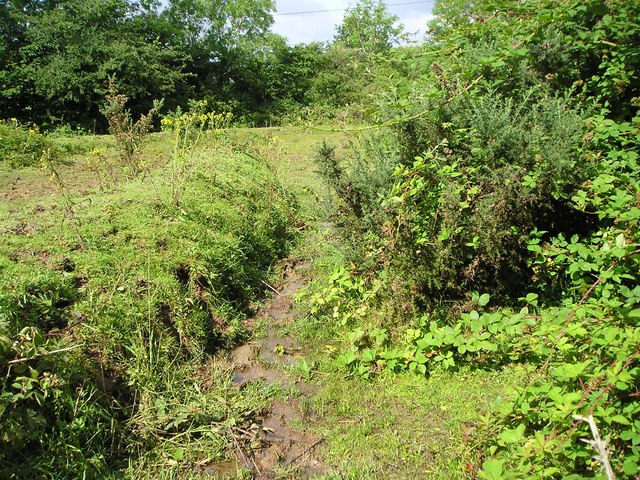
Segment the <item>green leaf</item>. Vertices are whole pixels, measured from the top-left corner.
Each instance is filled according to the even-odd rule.
[[[639,459],[636,457],[626,458],[623,467],[623,473],[626,475],[630,475],[628,476],[635,475],[639,470],[638,463]]]
[[[172,456],[174,460],[179,461],[183,459],[185,454],[185,452],[184,448],[180,447],[174,451],[174,452]]]
[[[622,415],[615,415],[611,417],[611,421],[612,421],[619,424],[626,425],[631,425],[631,423],[627,418]]]
[[[486,306],[489,302],[491,297],[490,296],[489,294],[485,293],[480,296],[478,301],[478,305],[482,307]]]
[[[499,439],[505,443],[508,444],[518,443],[523,437],[525,428],[525,424],[522,424],[517,427],[518,428],[506,430],[500,434]]]
[[[357,356],[352,352],[348,352],[344,354],[339,356],[339,360],[343,365],[348,366],[357,361]]]
[[[482,470],[478,474],[479,478],[486,480],[500,480],[504,479],[504,472],[503,467],[504,461],[495,459],[487,459],[483,464]]]

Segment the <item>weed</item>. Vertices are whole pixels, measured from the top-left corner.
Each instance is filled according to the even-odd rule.
[[[207,102],[204,100],[200,102],[191,102],[189,112],[183,112],[180,108],[162,118],[161,122],[163,130],[173,132],[173,150],[170,165],[170,183],[172,190],[172,201],[175,206],[179,206],[181,193],[184,188],[184,183],[191,169],[195,150],[205,132],[214,133],[228,126],[232,117],[231,112],[217,113],[213,111],[207,111]]]
[[[107,119],[109,126],[109,131],[115,138],[119,153],[120,166],[128,177],[132,179],[149,168],[142,163],[141,149],[145,138],[151,130],[154,118],[158,115],[163,104],[162,100],[155,100],[153,107],[146,115],[142,115],[138,120],[134,122],[129,111],[125,107],[128,100],[127,96],[117,92],[115,79],[111,77],[109,83],[109,91],[106,97],[106,101],[102,108],[102,112]]]

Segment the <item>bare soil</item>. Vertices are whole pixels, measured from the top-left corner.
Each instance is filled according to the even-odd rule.
[[[244,448],[242,441],[247,441],[247,437],[234,439],[239,464],[252,471],[254,479],[292,478],[310,478],[327,472],[319,454],[324,438],[303,428],[311,413],[302,411],[301,402],[314,394],[314,385],[298,381],[285,371],[287,366],[295,364],[300,358],[302,349],[295,339],[284,334],[285,327],[295,319],[296,312],[293,306],[293,295],[305,285],[305,274],[308,269],[308,262],[300,259],[290,259],[283,266],[282,281],[278,288],[272,287],[273,293],[258,314],[258,319],[264,320],[267,326],[265,337],[240,346],[231,352],[233,367],[233,381],[237,388],[244,388],[248,383],[259,381],[266,385],[279,386],[297,392],[299,396],[290,397],[285,400],[275,400],[269,410],[262,413],[251,432],[250,448]]]

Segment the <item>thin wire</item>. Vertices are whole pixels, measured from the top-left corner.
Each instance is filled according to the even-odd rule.
[[[277,12],[273,15],[282,16],[298,15],[309,14],[323,13],[341,11],[346,11],[348,8],[338,8],[336,9],[331,9],[308,11],[291,12],[279,13]],[[432,3],[433,0],[424,0],[420,1],[416,1],[399,3],[385,5],[388,7],[408,5],[421,4],[428,3]]]

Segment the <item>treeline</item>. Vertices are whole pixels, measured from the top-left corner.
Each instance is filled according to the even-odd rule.
[[[22,123],[32,122],[46,128],[64,125],[103,132],[107,124],[99,111],[111,77],[115,78],[118,90],[129,98],[129,106],[135,116],[148,111],[155,99],[164,98],[167,110],[186,106],[189,100],[206,100],[220,110],[229,111],[243,124],[256,125],[281,122],[283,117],[294,118],[299,115],[332,115],[342,106],[361,103],[368,93],[363,62],[375,70],[374,56],[390,49],[401,32],[396,20],[381,3],[367,0],[353,8],[337,31],[335,42],[290,46],[283,37],[270,31],[276,4],[271,0],[219,0],[204,2],[184,0],[4,0],[0,16],[0,118],[15,118]]]

